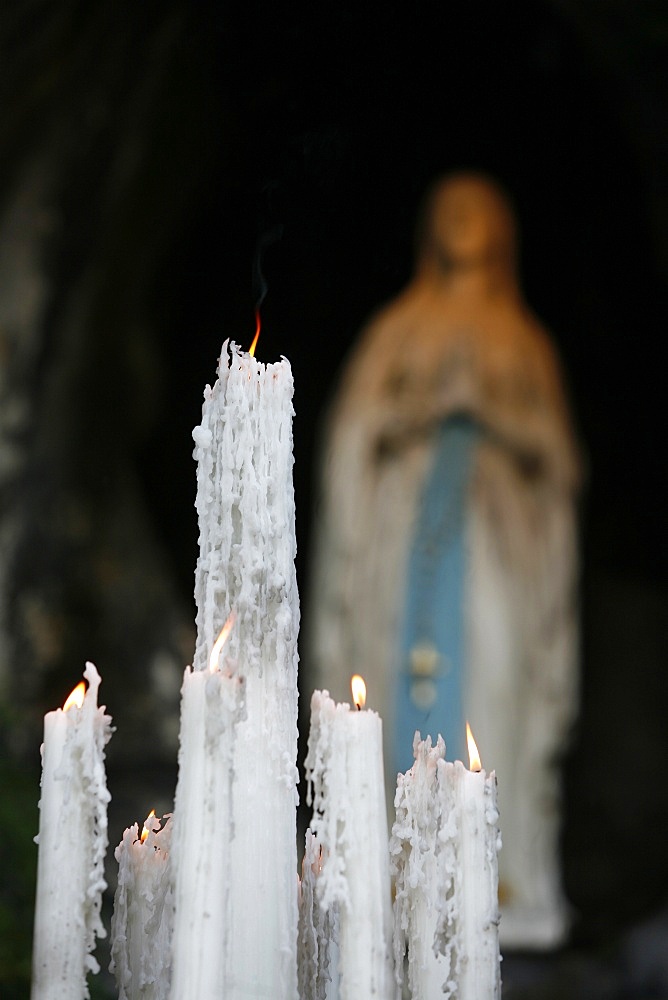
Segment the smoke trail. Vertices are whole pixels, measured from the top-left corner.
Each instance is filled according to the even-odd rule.
[[[258,313],[267,292],[268,286],[262,268],[264,253],[269,246],[282,238],[284,229],[283,224],[279,224],[260,235],[257,242],[252,267],[252,289],[255,300],[255,309]]]

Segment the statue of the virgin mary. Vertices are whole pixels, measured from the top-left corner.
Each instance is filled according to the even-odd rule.
[[[568,924],[558,861],[559,763],[577,704],[576,546],[575,501],[580,476],[578,454],[569,419],[558,362],[549,337],[522,299],[516,276],[514,218],[506,198],[494,182],[475,174],[458,174],[435,184],[419,226],[417,273],[406,289],[369,322],[348,362],[327,425],[321,497],[316,520],[313,589],[310,597],[309,664],[315,684],[346,700],[350,674],[361,673],[367,682],[368,704],[383,715],[389,803],[398,773],[411,767],[414,731],[445,737],[448,759],[465,759],[465,721],[469,720],[486,768],[497,772],[503,846],[500,856],[501,939],[506,947],[553,947],[563,940]]]

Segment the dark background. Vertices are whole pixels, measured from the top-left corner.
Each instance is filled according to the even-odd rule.
[[[256,299],[265,290],[259,359],[290,358],[295,378],[295,472],[300,590],[307,605],[309,537],[319,420],[343,358],[368,315],[410,278],[415,214],[428,182],[451,168],[482,168],[503,182],[516,204],[522,235],[521,271],[526,298],[552,332],[561,355],[589,471],[582,507],[582,713],[565,765],[564,858],[567,888],[577,914],[572,947],[611,962],[627,990],[662,988],[628,947],[630,930],[661,913],[668,902],[668,838],[666,612],[667,559],[662,526],[668,494],[665,448],[663,343],[668,319],[668,6],[657,2],[565,0],[307,4],[147,2],[25,2],[4,4],[0,16],[0,457],[0,652],[3,776],[0,980],[18,997],[25,994],[34,853],[18,820],[35,833],[40,718],[73,688],[86,658],[96,660],[104,680],[103,694],[119,730],[110,744],[111,844],[158,799],[168,808],[175,778],[174,727],[180,672],[192,652],[192,588],[197,546],[191,435],[224,338],[251,343]],[[263,241],[263,289],[252,274]],[[310,697],[307,662],[302,663],[302,703]]]

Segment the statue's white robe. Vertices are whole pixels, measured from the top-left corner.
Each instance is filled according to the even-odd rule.
[[[464,707],[480,748],[484,766],[497,772],[503,848],[500,856],[501,938],[505,946],[549,947],[562,941],[568,922],[558,863],[559,801],[558,759],[563,751],[577,704],[576,552],[575,497],[579,474],[576,451],[566,412],[557,364],[546,334],[516,296],[465,311],[466,320],[418,280],[368,326],[350,360],[331,414],[325,443],[321,497],[316,514],[315,548],[306,663],[314,686],[328,689],[337,700],[349,699],[349,676],[361,672],[367,683],[369,704],[383,715],[387,762],[392,728],[400,626],[409,549],[437,426],[451,414],[466,412],[483,428],[476,452],[467,520],[468,578],[464,581],[467,648]],[[388,802],[392,801],[396,775],[388,773]]]

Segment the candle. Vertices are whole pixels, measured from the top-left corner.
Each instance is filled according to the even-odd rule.
[[[442,954],[438,948],[436,938],[439,896],[446,898],[451,895],[456,859],[450,855],[443,859],[443,878],[439,879],[438,841],[440,830],[442,796],[438,792],[438,762],[445,758],[445,743],[440,735],[434,748],[429,737],[422,742],[416,732],[413,747],[415,763],[408,773],[398,775],[395,802],[396,816],[390,841],[391,870],[395,885],[394,918],[394,950],[395,968],[399,985],[403,985],[405,956],[407,952],[408,985],[411,997],[437,997],[455,986],[452,937],[447,936]],[[447,850],[447,838],[443,837],[442,849]]]
[[[221,642],[216,642],[209,667],[201,672],[186,668],[182,689],[180,729],[179,769],[175,800],[173,840],[171,853],[174,885],[174,922],[172,946],[173,963],[171,996],[176,1000],[187,1000],[195,995],[201,1000],[210,1000],[227,994],[224,988],[228,978],[231,908],[231,842],[236,832],[233,823],[231,785],[234,731],[243,710],[243,681],[233,673],[234,663],[228,659],[222,669],[220,662]]]
[[[328,911],[323,909],[319,902],[316,886],[321,869],[322,851],[316,838],[308,828],[305,839],[305,852],[302,864],[302,876],[299,888],[298,964],[298,991],[300,1000],[335,1000],[338,996],[338,913],[335,907]]]
[[[140,837],[136,823],[125,831],[115,853],[119,868],[111,928],[111,971],[115,974],[119,993],[119,1000],[167,1000],[169,995],[171,968],[172,894],[170,863],[170,845],[172,826],[168,816],[163,817],[164,827],[152,811],[146,820]]]
[[[404,950],[408,951],[409,986],[413,997],[441,996],[458,1000],[497,1000],[501,996],[498,927],[498,872],[497,853],[500,846],[495,774],[484,773],[467,723],[472,768],[468,771],[460,761],[445,762],[445,746],[440,736],[435,748],[416,733],[414,743],[415,762],[411,770],[397,779],[396,818],[391,839],[392,864],[396,887],[394,940],[397,977],[402,982]]]
[[[223,347],[216,385],[206,389],[201,423],[193,432],[197,465],[197,505],[200,534],[200,553],[196,571],[197,639],[194,663],[183,693],[199,684],[215,639],[231,608],[237,618],[229,640],[230,654],[245,685],[243,719],[238,720],[220,763],[225,772],[211,779],[223,784],[232,810],[222,826],[210,838],[182,816],[185,811],[201,812],[202,778],[212,748],[201,748],[197,763],[190,764],[194,785],[178,778],[182,793],[176,797],[174,839],[182,822],[179,851],[229,853],[228,908],[215,944],[218,954],[223,952],[225,996],[292,1000],[297,994],[296,940],[298,918],[296,832],[297,778],[297,643],[299,608],[294,562],[296,551],[292,473],[292,373],[287,360],[265,365],[227,342]],[[191,726],[184,732],[182,708],[182,769],[190,755],[189,742],[198,738]],[[196,961],[218,962],[199,943],[187,962],[193,974]],[[177,871],[177,917],[187,891],[188,879]],[[193,975],[184,973],[183,988],[192,988]],[[223,723],[229,727],[235,713]]]
[[[343,1000],[367,1000],[371,996],[386,1000],[394,995],[391,961],[391,939],[392,927],[389,862],[382,747],[382,722],[377,713],[362,709],[365,697],[361,692],[356,699],[358,710],[351,712],[349,704],[335,704],[326,691],[314,691],[311,703],[311,723],[306,769],[309,784],[308,801],[314,804],[312,827],[323,847],[323,867],[317,883],[320,903],[325,910],[338,905],[340,921],[340,995]]]
[[[467,738],[470,760],[470,771],[459,760],[450,765],[460,823],[459,845],[460,849],[459,872],[461,880],[459,899],[459,936],[460,972],[458,1000],[496,1000],[501,996],[499,943],[498,872],[497,852],[500,847],[496,798],[496,780],[494,771],[488,776],[482,768],[478,751],[467,722]],[[445,772],[448,768],[444,760],[438,766]]]
[[[107,844],[107,807],[109,799],[104,764],[104,748],[111,735],[111,719],[97,703],[100,676],[92,663],[87,663],[84,672],[88,689],[82,681],[62,708],[47,713],[44,720],[39,833],[36,839],[39,846],[33,947],[32,1000],[81,1000],[88,995],[86,973],[99,971],[99,966],[92,954],[96,938],[106,936],[100,917],[102,892],[106,887],[104,876],[104,860]]]

